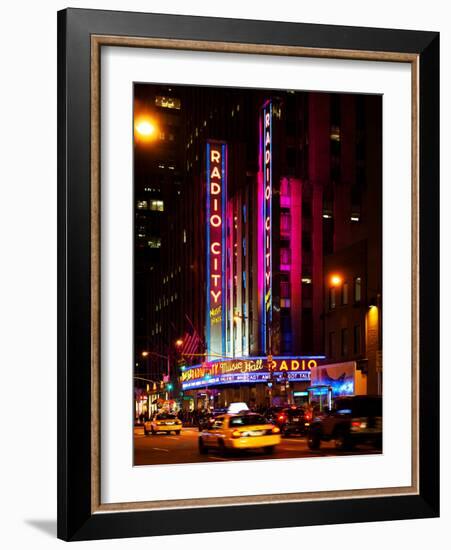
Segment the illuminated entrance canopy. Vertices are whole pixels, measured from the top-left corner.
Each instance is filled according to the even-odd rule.
[[[206,270],[207,277],[206,294],[206,333],[207,357],[225,353],[226,289],[226,277],[225,268],[226,253],[225,249],[226,229],[227,174],[227,146],[224,142],[208,141],[206,145]]]
[[[187,368],[182,373],[180,379],[183,390],[210,387],[218,385],[268,382],[272,376],[275,380],[286,379],[290,381],[310,381],[310,371],[319,365],[325,360],[324,356],[295,356],[291,357],[274,357],[269,365],[266,357],[252,357],[237,359],[227,359],[216,361],[208,361],[202,364]]]

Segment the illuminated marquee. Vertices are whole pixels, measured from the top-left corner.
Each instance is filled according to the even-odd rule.
[[[225,265],[226,214],[227,172],[227,147],[225,143],[208,141],[206,147],[206,172],[207,176],[206,189],[206,240],[207,246],[206,255],[207,291],[206,302],[207,306],[206,315],[206,332],[207,356],[225,353],[225,310],[226,306],[225,291],[226,286]]]
[[[269,333],[268,328],[270,327],[272,318],[272,102],[269,101],[264,105],[262,115],[262,152],[261,157],[262,161],[263,183],[263,257],[264,261],[263,272],[264,279],[263,283],[262,310],[262,328],[263,332],[262,337],[263,349],[265,352],[270,351],[269,346]]]
[[[310,371],[316,367],[324,360],[324,356],[300,356],[298,357],[274,357],[268,365],[267,357],[253,357],[231,360],[211,361],[186,369],[181,375],[180,379],[183,389],[192,389],[198,387],[238,383],[250,383],[267,382],[272,374],[276,380],[284,376],[290,381],[310,381]]]

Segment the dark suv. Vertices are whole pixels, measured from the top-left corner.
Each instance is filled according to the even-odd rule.
[[[310,412],[294,406],[279,410],[274,416],[273,421],[280,429],[283,436],[286,436],[297,433],[302,435],[306,433],[311,419]]]
[[[378,396],[350,396],[335,398],[333,410],[325,412],[313,419],[308,432],[307,439],[309,448],[315,450],[319,448],[322,441],[334,440],[337,449],[350,450],[357,443],[369,443],[378,448],[382,448],[382,398]]]

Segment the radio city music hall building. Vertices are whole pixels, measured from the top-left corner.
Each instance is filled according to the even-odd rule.
[[[160,369],[174,384],[173,396],[189,407],[203,407],[207,400],[219,407],[238,400],[253,405],[295,402],[310,384],[312,368],[334,364],[353,364],[359,393],[382,393],[381,319],[382,315],[381,243],[381,97],[307,92],[178,87],[171,90],[178,105],[180,154],[175,162],[181,183],[177,193],[166,199],[159,261],[149,274],[146,323],[147,347],[161,355]],[[187,355],[174,348],[173,341],[184,336],[194,342]],[[149,85],[147,95],[156,97],[162,93]],[[358,391],[354,384],[347,392]]]

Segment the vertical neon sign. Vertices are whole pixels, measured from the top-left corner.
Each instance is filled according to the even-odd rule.
[[[264,278],[263,284],[262,323],[263,336],[262,334],[263,352],[271,352],[272,293],[272,102],[268,101],[263,107],[262,126],[262,152],[261,157],[262,161],[263,183],[263,238],[264,264],[263,268]]]
[[[206,195],[206,276],[207,280],[206,289],[206,329],[207,357],[225,354],[226,289],[226,251],[225,247],[226,231],[227,173],[227,147],[225,143],[208,141],[206,145],[206,172],[207,176]]]

